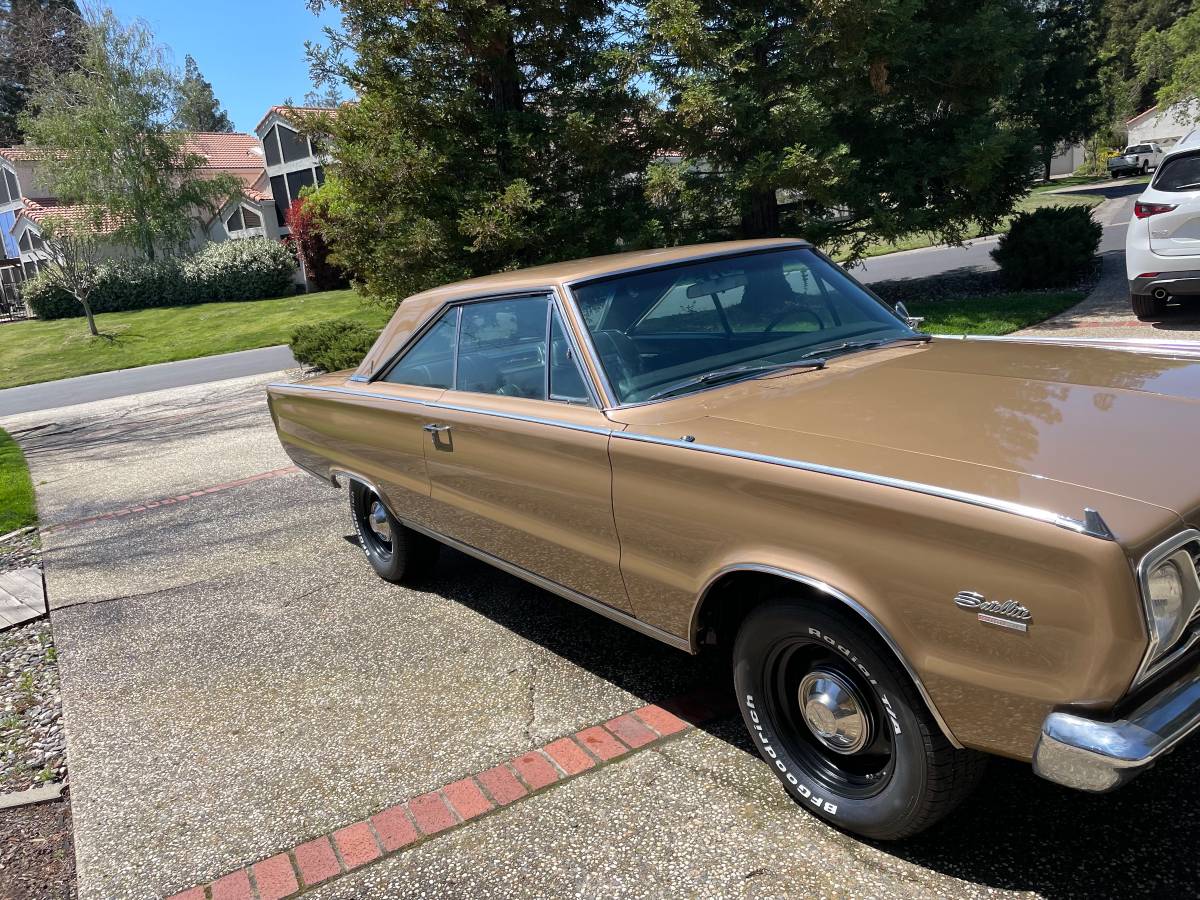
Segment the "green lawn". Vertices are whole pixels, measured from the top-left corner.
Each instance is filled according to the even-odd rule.
[[[22,451],[8,433],[0,429],[0,535],[34,524],[36,520],[36,511],[33,488],[28,469]]]
[[[378,328],[387,323],[388,312],[366,304],[350,289],[258,301],[218,303],[101,314],[95,318],[102,337],[89,336],[84,318],[24,322],[0,325],[0,388],[287,343],[295,326],[336,318],[350,318]]]
[[[1036,324],[1073,306],[1086,296],[1081,292],[1064,291],[1051,293],[1029,292],[1000,294],[941,301],[907,303],[911,315],[925,317],[920,330],[935,334],[957,334],[1002,335]]]

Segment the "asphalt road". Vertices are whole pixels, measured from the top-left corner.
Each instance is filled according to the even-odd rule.
[[[147,392],[266,373],[294,367],[298,364],[286,344],[263,348],[83,376],[0,390],[0,418],[38,410],[44,410]]]
[[[44,534],[46,576],[62,676],[81,900],[161,897],[232,871],[606,718],[705,684],[729,690],[721,660],[691,658],[457,553],[446,552],[430,579],[414,589],[377,580],[354,543],[344,495],[300,473],[243,483],[247,476],[285,465],[262,397],[265,375],[16,417],[9,424],[31,462],[43,524],[56,525],[122,507],[127,515]],[[790,801],[733,716],[607,765],[318,887],[313,897],[564,898],[786,897],[957,898],[1198,896],[1200,857],[1185,850],[1200,838],[1200,743],[1192,740],[1130,786],[1110,795],[1077,794],[1036,778],[1027,765],[994,759],[979,790],[946,822],[911,841],[888,845],[861,841],[830,828]]]
[[[961,246],[939,246],[895,253],[870,258],[850,269],[852,275],[865,283],[932,276],[955,270],[988,270],[997,268],[989,255],[998,243],[998,236],[978,238]],[[1132,212],[1133,203],[1145,188],[1144,184],[1121,181],[1088,188],[1070,188],[1069,193],[1097,195],[1109,201],[1097,208],[1097,216],[1104,228],[1099,254],[1115,251],[1124,252],[1127,222]]]

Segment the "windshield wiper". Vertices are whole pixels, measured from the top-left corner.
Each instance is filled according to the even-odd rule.
[[[826,362],[824,358],[773,364],[741,366],[716,370],[693,377],[651,395],[647,400],[651,401],[695,387],[780,370],[798,368],[819,369],[824,367]]]
[[[827,347],[820,347],[803,354],[799,359],[804,359],[819,355],[824,357],[835,353],[877,348],[893,343],[911,341],[926,343],[932,340],[932,335],[922,334],[915,334],[883,339],[856,341],[849,341]]]

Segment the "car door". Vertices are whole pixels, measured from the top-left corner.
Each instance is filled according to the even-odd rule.
[[[1159,168],[1151,184],[1154,203],[1174,204],[1174,208],[1156,214],[1147,219],[1152,253],[1162,256],[1187,256],[1200,255],[1200,151],[1179,154],[1168,158]]]
[[[619,547],[612,512],[608,441],[612,425],[600,409],[580,369],[578,351],[566,329],[552,295],[542,294],[476,300],[460,305],[453,385],[428,408],[426,455],[436,532],[613,607],[631,610],[619,570]]]

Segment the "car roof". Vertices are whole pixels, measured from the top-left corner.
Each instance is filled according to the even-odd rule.
[[[624,252],[555,263],[483,276],[441,286],[414,295],[401,302],[391,320],[364,359],[355,375],[366,377],[374,373],[427,321],[447,303],[481,296],[547,289],[630,271],[719,256],[790,247],[811,247],[810,243],[800,239],[772,238],[768,239],[733,241]]]

